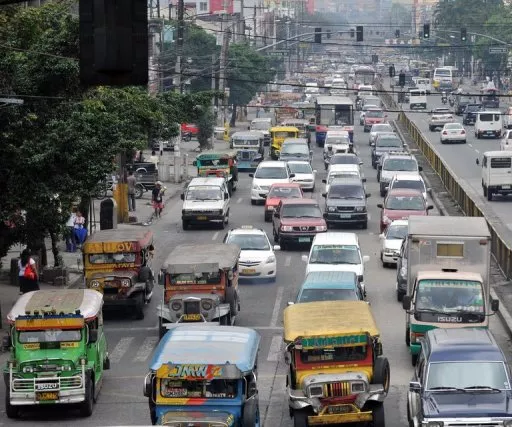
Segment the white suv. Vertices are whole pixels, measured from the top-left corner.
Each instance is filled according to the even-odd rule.
[[[266,196],[267,195],[271,185],[275,183],[289,183],[295,175],[291,173],[287,163],[282,161],[263,161],[258,166],[255,172],[248,175],[253,178],[251,189],[251,204],[264,203]]]
[[[380,194],[383,198],[387,193],[387,188],[392,179],[396,174],[417,176],[422,169],[418,164],[414,155],[402,152],[395,153],[391,152],[385,154],[382,158],[378,168],[377,180],[380,182]]]

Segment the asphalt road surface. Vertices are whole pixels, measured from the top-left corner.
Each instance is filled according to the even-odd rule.
[[[141,321],[132,320],[127,312],[107,313],[105,327],[111,358],[111,370],[106,372],[106,377],[92,416],[84,419],[66,408],[47,407],[42,410],[27,412],[23,419],[16,421],[15,426],[51,425],[56,426],[110,426],[150,424],[147,400],[143,395],[143,382],[153,350],[158,341],[156,307],[162,300],[162,293],[158,289],[152,301],[146,308],[146,318]],[[304,277],[305,265],[300,259],[306,249],[277,252],[278,274],[275,284],[241,284],[242,309],[235,324],[255,328],[261,335],[259,384],[260,396],[260,407],[265,427],[291,426],[285,394],[285,365],[282,356],[282,313],[288,301],[293,300]],[[384,353],[391,363],[391,388],[385,404],[387,426],[392,427],[406,427],[406,393],[412,373],[410,358],[405,342],[404,313],[395,296],[395,269],[382,267],[379,258],[379,209],[375,206],[381,202],[375,170],[371,168],[368,134],[356,123],[355,144],[363,161],[368,190],[372,195],[369,199],[370,222],[367,230],[354,230],[359,236],[363,254],[372,257],[366,267],[365,278],[370,302],[382,334]],[[225,232],[213,229],[205,230],[194,229],[184,232],[181,227],[181,201],[176,197],[166,207],[162,219],[151,226],[156,236],[156,270],[173,248],[181,243],[222,242]],[[230,228],[250,224],[263,228],[271,236],[271,225],[263,222],[263,207],[250,205],[251,178],[241,173],[238,191],[234,195],[231,208]],[[314,168],[318,171],[315,191],[311,196],[321,201],[322,181],[325,175],[321,150],[314,145]],[[491,321],[491,329],[508,356],[511,350],[507,336],[498,319],[493,317]],[[0,425],[13,425],[2,410]],[[471,157],[469,144],[467,147],[454,146],[453,150],[468,150],[467,158]],[[5,387],[0,387],[0,400],[4,401]],[[7,360],[7,354],[1,354],[2,361]]]

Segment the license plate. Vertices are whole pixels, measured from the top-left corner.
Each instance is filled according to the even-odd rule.
[[[104,300],[113,300],[117,299],[117,294],[104,294],[103,297]]]
[[[339,214],[339,216],[342,220],[343,219],[351,218],[351,214]]]
[[[202,320],[202,319],[200,314],[187,314],[183,315],[183,320],[188,321],[197,321]]]
[[[256,273],[256,269],[242,269],[242,274],[254,274]]]
[[[338,406],[329,406],[328,411],[331,414],[341,414],[351,412],[352,410],[351,406],[347,405],[340,405]]]
[[[298,240],[299,243],[307,243],[311,241],[311,238],[309,237],[299,237]]]
[[[509,189],[512,187],[509,185],[504,185],[503,184],[502,189]]]
[[[44,392],[36,393],[36,400],[39,401],[53,401],[58,400],[59,396],[59,394],[56,390],[55,392]]]
[[[207,220],[207,216],[197,216],[197,220],[202,221]]]
[[[35,391],[38,392],[43,392],[50,391],[58,389],[58,383],[36,383],[35,386]]]

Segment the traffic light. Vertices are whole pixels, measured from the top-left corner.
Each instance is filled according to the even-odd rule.
[[[350,37],[353,38],[355,37],[355,31],[356,30],[352,29],[350,31]]]
[[[400,31],[401,30],[397,29],[395,31],[395,37],[398,38],[400,37]]]
[[[399,75],[399,86],[404,87],[405,85],[405,73],[401,72]]]
[[[315,32],[314,41],[316,43],[322,43],[322,28],[315,28]]]
[[[356,41],[363,41],[363,26],[357,26],[356,29]]]
[[[467,29],[465,28],[461,28],[461,41],[465,42],[467,39]]]
[[[121,2],[114,0],[107,0],[99,2],[94,0],[80,0],[79,6],[80,80],[85,87],[103,85],[125,86],[130,85],[145,85],[148,81],[148,33],[147,0],[135,0],[127,2]]]
[[[423,27],[423,38],[427,39],[430,38],[430,24],[424,24]]]
[[[390,65],[392,66],[389,66],[389,77],[395,77],[395,69],[394,65]]]

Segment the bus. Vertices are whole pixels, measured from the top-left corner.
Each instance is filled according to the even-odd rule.
[[[451,90],[453,87],[453,79],[454,75],[452,67],[443,67],[441,68],[435,68],[433,75],[433,88],[436,90]]]
[[[316,112],[317,138],[317,144],[323,147],[323,143],[318,141],[320,128],[326,132],[327,127],[331,128],[331,130],[343,130],[348,132],[349,134],[350,141],[353,142],[354,125],[354,103],[350,98],[342,96],[319,96],[316,100],[315,106]]]
[[[376,78],[376,73],[374,68],[370,66],[359,66],[354,69],[354,83],[353,88],[356,94],[359,88],[359,85],[374,85]]]

